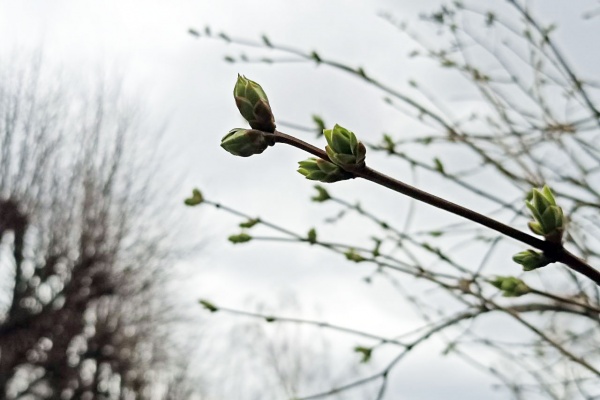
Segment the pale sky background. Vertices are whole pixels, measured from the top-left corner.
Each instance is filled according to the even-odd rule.
[[[145,104],[149,120],[158,125],[167,123],[166,151],[171,155],[168,171],[181,184],[174,196],[178,207],[194,186],[201,189],[206,197],[303,233],[337,211],[332,205],[309,203],[313,184],[296,174],[296,162],[307,157],[296,150],[280,146],[267,150],[262,156],[245,159],[232,157],[219,148],[220,138],[231,128],[244,125],[236,110],[231,93],[237,72],[263,84],[277,119],[310,125],[310,114],[320,113],[330,125],[337,122],[376,142],[383,131],[401,132],[412,123],[384,105],[381,94],[357,80],[326,67],[311,64],[253,65],[223,63],[223,55],[237,55],[245,49],[214,40],[193,38],[186,32],[191,26],[201,31],[209,24],[214,32],[224,31],[233,36],[256,39],[266,33],[273,42],[310,50],[356,65],[403,90],[411,77],[423,79],[436,92],[444,92],[450,100],[460,99],[462,88],[446,77],[432,64],[408,59],[407,54],[416,46],[378,16],[378,12],[389,11],[398,19],[407,20],[419,27],[418,13],[432,9],[439,0],[322,1],[238,0],[116,1],[64,0],[60,1],[0,0],[0,57],[6,58],[11,52],[41,49],[46,63],[61,67],[76,79],[93,77],[95,73],[122,76],[128,90]],[[238,232],[238,220],[208,207],[183,210],[205,247],[186,263],[190,270],[182,296],[188,307],[197,307],[195,299],[202,297],[231,308],[252,309],[255,302],[265,303],[275,310],[280,297],[293,292],[302,306],[304,316],[387,335],[400,333],[422,324],[413,311],[387,283],[364,284],[361,280],[373,270],[371,266],[350,264],[338,256],[302,245],[253,243],[233,247],[225,237]],[[444,344],[434,341],[411,354],[393,371],[388,399],[503,399],[505,395],[491,389],[492,379],[453,357],[439,357]],[[581,13],[599,6],[597,1],[574,2],[564,0],[532,3],[547,23],[556,19],[560,27],[557,33],[559,43],[584,75],[596,73],[599,64],[597,46],[587,38],[600,36],[600,18],[581,23]],[[332,193],[360,202],[392,220],[403,221],[409,201],[363,182],[344,182],[331,187]],[[419,186],[460,202],[463,192],[454,192],[429,176],[421,176]],[[368,236],[370,230],[351,217],[342,226],[344,237],[357,240]],[[351,348],[362,340],[336,334],[334,349],[351,356]],[[424,209],[422,223],[450,219],[437,210]],[[382,170],[401,176],[410,172],[380,158]],[[318,233],[333,240],[338,231],[333,226]],[[473,207],[486,212],[486,203],[473,203]],[[315,139],[303,133],[298,133],[303,139]]]

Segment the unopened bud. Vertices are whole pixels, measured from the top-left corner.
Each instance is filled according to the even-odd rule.
[[[248,242],[253,239],[252,238],[251,236],[245,233],[241,233],[237,235],[232,235],[228,237],[228,239],[231,243],[236,244]]]
[[[515,277],[507,276],[499,276],[494,280],[489,283],[502,291],[504,297],[518,297],[526,294],[530,292],[530,288],[520,279]]]
[[[537,252],[533,250],[527,250],[522,252],[518,253],[513,256],[513,261],[523,266],[523,271],[529,271],[540,268],[545,266],[551,262],[543,253]]]
[[[204,200],[202,193],[197,189],[193,189],[192,194],[192,196],[186,199],[185,199],[184,203],[189,206],[195,206],[201,204]]]
[[[336,124],[333,129],[323,131],[327,141],[326,151],[328,156],[331,160],[334,163],[345,169],[350,169],[364,166],[366,151],[365,146],[359,141],[357,139],[354,133]]]
[[[315,202],[324,202],[330,199],[331,199],[331,197],[328,192],[325,188],[319,185],[315,185],[314,187],[317,191],[318,192],[316,196],[311,197],[311,200]]]
[[[204,308],[213,313],[218,311],[219,310],[217,306],[216,306],[212,303],[206,300],[202,299],[200,301],[199,299],[199,304],[201,304]]]
[[[307,236],[307,241],[311,244],[315,244],[317,241],[317,233],[315,229],[313,228],[311,228],[308,233]]]
[[[547,185],[540,189],[534,188],[528,195],[526,205],[532,214],[534,221],[529,222],[529,227],[533,232],[546,238],[546,240],[557,243],[561,243],[565,225],[565,218],[562,209],[557,205],[553,193]]]
[[[241,114],[248,122],[252,128],[266,132],[273,133],[276,127],[274,119],[266,93],[259,84],[238,74],[238,78],[234,90],[234,97],[238,108]]]
[[[314,180],[326,183],[330,183],[348,179],[352,177],[352,175],[345,171],[337,165],[325,160],[317,158],[311,158],[299,162],[298,172],[307,178],[307,179]]]
[[[365,258],[355,250],[351,248],[343,254],[345,255],[345,256],[347,260],[356,262],[357,263],[365,261]]]
[[[354,349],[355,352],[360,354],[361,358],[361,363],[367,363],[371,359],[373,348],[361,346],[356,346]]]
[[[250,129],[236,128],[231,130],[228,134],[224,136],[221,142],[221,147],[230,153],[237,156],[246,157],[253,155],[262,153],[269,145],[269,143],[261,131]]]

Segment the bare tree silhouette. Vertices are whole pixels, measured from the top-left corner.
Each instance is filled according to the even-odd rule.
[[[141,151],[143,127],[135,107],[127,104],[119,90],[101,84],[92,98],[71,95],[75,87],[52,81],[36,60],[28,64],[17,62],[2,66],[0,82],[0,269],[3,279],[0,307],[0,398],[75,399],[184,398],[168,391],[169,370],[166,365],[176,350],[167,338],[176,318],[164,284],[168,279],[165,265],[170,262],[169,249],[170,234],[158,228],[160,219],[165,216],[156,181],[151,180],[157,166],[156,159]]]

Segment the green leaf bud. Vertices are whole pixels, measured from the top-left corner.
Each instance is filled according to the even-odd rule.
[[[331,199],[331,197],[328,192],[325,188],[319,185],[315,185],[314,187],[317,191],[318,192],[316,196],[311,197],[311,200],[315,202],[324,202],[330,199]]]
[[[196,188],[192,190],[192,195],[191,197],[184,200],[185,205],[190,206],[195,206],[201,204],[204,200],[202,193],[197,189]]]
[[[274,121],[274,117],[271,110],[267,95],[259,84],[238,74],[238,78],[234,88],[234,97],[238,108],[241,114],[248,122],[252,128],[261,131],[273,133],[276,127]]]
[[[251,129],[235,128],[223,137],[221,143],[221,147],[230,153],[237,156],[246,157],[262,153],[270,144],[261,131]]]
[[[381,253],[380,254],[380,249],[383,241],[375,237],[370,238],[375,242],[375,245],[373,251],[372,249],[372,253],[373,257],[378,257]]]
[[[200,301],[199,299],[199,304],[201,304],[204,308],[213,313],[218,311],[220,309],[210,302],[206,300],[201,299]]]
[[[317,240],[317,234],[315,229],[313,228],[311,229],[310,229],[307,235],[307,241],[312,244],[315,244]]]
[[[354,349],[355,352],[360,354],[361,356],[361,363],[367,363],[371,358],[373,349],[371,348],[360,346],[356,346]]]
[[[325,160],[316,158],[311,158],[299,162],[298,172],[310,180],[315,180],[326,183],[330,183],[348,179],[352,177],[352,175],[348,173],[338,166],[337,165]]]
[[[320,61],[322,61],[320,57],[316,51],[312,51],[314,52],[311,52],[310,56],[317,64],[322,62]]]
[[[315,114],[311,116],[314,123],[315,123],[317,127],[316,129],[317,133],[317,137],[322,136],[325,128],[325,123],[323,119],[318,115]]]
[[[329,158],[334,163],[345,169],[351,169],[355,167],[360,167],[364,166],[366,151],[365,147],[356,137],[354,133],[336,124],[333,129],[323,131],[328,144],[325,149]]]
[[[241,233],[237,235],[232,235],[228,237],[228,240],[234,244],[249,242],[252,238],[251,236],[245,233]]]
[[[250,219],[245,222],[239,224],[240,227],[243,228],[251,228],[257,224],[260,223],[260,219],[258,218],[253,218],[255,219]]]
[[[387,134],[384,134],[383,137],[383,146],[386,151],[390,154],[394,153],[395,151],[395,144],[391,136]]]
[[[551,190],[547,185],[540,189],[535,188],[527,195],[526,205],[531,212],[534,220],[528,224],[530,228],[534,233],[544,236],[546,240],[556,243],[561,243],[565,225],[565,219],[562,209],[558,206]]]
[[[351,248],[346,252],[344,254],[348,260],[353,261],[357,263],[364,261],[365,261],[365,258],[354,250],[354,249]]]
[[[504,297],[518,297],[526,294],[530,292],[530,288],[520,279],[515,277],[509,276],[499,276],[489,283],[502,291]]]
[[[443,165],[440,159],[436,157],[435,159],[434,157],[435,170],[442,174],[445,174],[445,170]]]
[[[273,47],[273,46],[269,39],[266,35],[262,35],[261,37],[264,44],[268,47]]]
[[[543,267],[549,264],[552,261],[546,257],[543,253],[537,252],[533,250],[528,250],[518,253],[513,256],[513,261],[523,266],[523,271],[529,271]]]

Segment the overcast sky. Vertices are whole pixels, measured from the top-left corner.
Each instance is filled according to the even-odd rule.
[[[288,148],[269,149],[263,156],[244,159],[231,157],[219,148],[220,138],[231,128],[244,125],[235,108],[231,92],[238,72],[260,82],[268,93],[276,118],[307,125],[313,112],[323,115],[329,125],[338,122],[375,141],[385,129],[397,132],[411,123],[384,107],[381,94],[359,82],[330,69],[309,64],[262,65],[241,65],[222,62],[226,54],[238,55],[243,49],[210,39],[197,39],[187,34],[188,27],[203,30],[206,25],[237,37],[257,38],[266,33],[273,42],[291,45],[359,65],[402,88],[411,77],[423,78],[435,88],[448,88],[449,98],[461,92],[431,65],[410,61],[406,55],[416,46],[377,15],[387,10],[399,19],[417,22],[418,13],[433,9],[438,0],[389,0],[354,2],[339,0],[305,0],[301,2],[274,0],[187,0],[167,1],[116,0],[104,1],[78,0],[0,0],[0,55],[5,58],[12,51],[41,49],[47,63],[89,78],[94,71],[122,76],[129,90],[145,104],[150,120],[157,124],[167,123],[167,151],[173,155],[168,169],[182,185],[176,194],[183,199],[196,185],[207,197],[304,233],[335,212],[336,208],[307,202],[313,187],[295,172],[296,162],[306,156]],[[206,242],[202,252],[186,263],[193,267],[187,292],[191,300],[201,296],[235,308],[248,308],[248,297],[275,306],[282,294],[295,293],[308,316],[387,335],[403,332],[420,321],[387,283],[365,284],[361,281],[372,269],[350,264],[323,251],[296,245],[257,243],[234,247],[225,237],[236,232],[238,220],[210,209],[183,210],[198,226],[197,234]],[[409,357],[393,374],[392,399],[432,399],[445,392],[444,399],[500,399],[504,396],[490,389],[491,379],[457,360],[439,357],[443,345],[434,344]],[[544,7],[535,7],[547,21],[557,20],[559,42],[576,61],[579,72],[596,73],[599,52],[586,46],[583,38],[598,37],[600,18],[580,24],[581,12],[595,7],[597,2],[587,1],[575,10],[571,1],[544,1]],[[333,191],[371,206],[381,215],[402,221],[409,201],[357,182],[338,184]],[[348,353],[357,340],[340,341]],[[345,229],[364,232],[364,226],[348,224]],[[435,211],[428,218],[445,218]],[[429,187],[434,191],[445,191],[447,187]],[[436,376],[436,387],[431,386],[431,376]],[[323,232],[334,235],[334,227]]]

